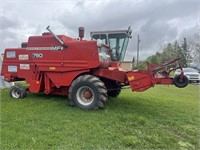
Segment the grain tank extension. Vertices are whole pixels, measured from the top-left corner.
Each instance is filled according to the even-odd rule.
[[[118,97],[123,86],[130,86],[131,90],[137,92],[141,92],[146,90],[156,84],[173,84],[180,88],[187,86],[188,80],[183,71],[180,75],[173,78],[169,76],[170,72],[178,68],[182,69],[177,59],[172,60],[165,62],[162,64],[151,64],[147,63],[147,70],[137,70],[125,71],[120,67],[120,63],[124,58],[129,38],[131,37],[131,30],[132,29],[106,32],[91,32],[92,40],[83,40],[84,32],[84,27],[79,27],[79,39],[75,39],[64,35],[56,35],[47,27],[48,32],[43,33],[42,36],[30,36],[28,41],[21,44],[21,48],[9,48],[5,49],[4,57],[3,61],[1,74],[4,76],[4,80],[8,82],[21,81],[25,81],[30,86],[26,89],[21,86],[13,86],[10,90],[11,97],[18,99],[25,97],[27,91],[34,93],[42,92],[46,94],[55,94],[68,95],[71,102],[71,104],[83,109],[96,109],[104,107],[109,96],[110,97]]]

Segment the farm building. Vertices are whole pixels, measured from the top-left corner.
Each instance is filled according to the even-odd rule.
[[[125,61],[121,63],[121,67],[125,70],[131,70],[132,68],[132,62],[130,61]]]

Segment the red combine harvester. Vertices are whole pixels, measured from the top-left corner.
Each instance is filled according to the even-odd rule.
[[[168,85],[173,84],[180,88],[187,86],[188,80],[183,71],[180,75],[173,78],[169,76],[170,72],[178,68],[182,69],[177,59],[160,64],[151,64],[147,63],[147,70],[137,70],[125,71],[120,66],[120,62],[123,61],[129,40],[131,37],[131,29],[115,31],[95,32],[91,32],[92,41],[83,40],[84,34],[84,27],[79,27],[79,39],[74,39],[64,35],[56,35],[47,27],[48,32],[43,33],[42,36],[30,36],[27,42],[23,42],[20,48],[8,48],[5,50],[1,73],[4,77],[4,80],[8,82],[19,81],[25,80],[30,86],[26,89],[21,86],[13,86],[10,90],[10,96],[16,99],[24,98],[26,95],[26,90],[35,93],[43,92],[46,94],[55,94],[68,95],[71,102],[71,104],[83,109],[94,109],[103,108],[109,96],[116,97],[120,94],[121,88],[124,86],[130,86],[133,92],[141,92],[146,90],[156,84],[164,84]]]

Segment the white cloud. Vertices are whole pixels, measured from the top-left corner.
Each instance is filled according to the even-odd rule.
[[[26,41],[29,35],[39,35],[47,30],[45,29],[49,24],[54,32],[58,34],[65,34],[74,37],[78,36],[78,26],[84,26],[86,30],[86,38],[89,38],[89,32],[93,30],[125,29],[131,25],[133,30],[133,39],[130,40],[129,50],[127,53],[126,59],[131,60],[133,56],[136,56],[136,50],[137,34],[140,34],[141,40],[140,46],[141,48],[141,59],[144,59],[148,56],[156,53],[162,44],[176,39],[180,39],[184,36],[192,37],[193,31],[195,31],[194,26],[200,19],[200,0],[162,0],[158,1],[152,0],[104,0],[106,1],[98,0],[94,1],[88,0],[83,1],[79,0],[34,0],[3,0],[1,18],[8,20],[0,24],[1,35],[3,32],[1,48],[0,52],[3,52],[4,47],[18,47],[22,41]],[[15,42],[7,42],[12,40]]]

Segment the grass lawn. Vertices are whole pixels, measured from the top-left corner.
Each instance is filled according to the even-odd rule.
[[[9,97],[9,89],[1,90],[1,144],[0,149],[87,149],[190,149],[200,149],[199,143],[200,135],[200,113],[199,86],[190,85],[182,90],[173,86],[157,86],[141,93],[132,93],[130,89],[124,89],[118,98],[109,99],[105,109],[96,111],[85,111],[71,106],[66,96],[49,95],[39,94],[32,94],[28,93],[28,97],[21,100],[15,100]]]

